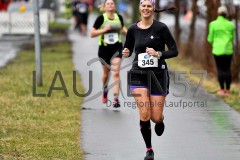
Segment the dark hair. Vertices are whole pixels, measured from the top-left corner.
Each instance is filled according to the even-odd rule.
[[[178,9],[175,7],[169,7],[171,8],[157,10],[156,8],[154,11],[154,12],[158,12],[159,14],[159,12],[168,11],[174,11]]]

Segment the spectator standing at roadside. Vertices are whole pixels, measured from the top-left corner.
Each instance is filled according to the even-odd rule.
[[[212,53],[214,56],[217,68],[218,75],[218,79],[220,86],[221,89],[217,92],[217,94],[222,95],[230,94],[230,87],[232,79],[231,78],[231,64],[233,52],[234,28],[234,24],[227,19],[228,11],[226,7],[222,6],[218,8],[218,15],[217,19],[210,23],[209,26],[208,42],[212,45]]]

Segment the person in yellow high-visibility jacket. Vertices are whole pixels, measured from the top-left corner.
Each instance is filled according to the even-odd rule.
[[[218,15],[217,19],[210,23],[209,27],[208,42],[211,43],[212,47],[212,53],[214,56],[217,68],[218,74],[218,79],[220,86],[221,89],[216,93],[220,95],[230,94],[231,76],[231,65],[232,57],[234,50],[233,51],[234,46],[233,42],[234,38],[234,24],[225,17],[228,15],[228,11],[226,7],[222,6],[218,8]]]

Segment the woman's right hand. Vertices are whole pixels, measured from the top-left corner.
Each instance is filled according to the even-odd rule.
[[[126,58],[128,58],[130,54],[130,52],[128,48],[124,48],[122,52],[122,55]]]
[[[110,30],[111,30],[111,26],[110,25],[106,25],[106,27],[105,25],[103,29],[105,33]]]

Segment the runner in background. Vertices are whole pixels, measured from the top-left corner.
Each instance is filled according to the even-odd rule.
[[[80,31],[82,35],[86,35],[87,31],[88,17],[89,13],[92,9],[92,5],[89,4],[88,0],[72,0],[72,14],[74,19],[75,29],[79,29],[79,31]]]
[[[106,0],[103,4],[99,6],[101,11],[104,12],[103,14],[98,17],[97,18],[92,29],[91,30],[91,34],[90,32],[91,37],[95,37],[99,36],[99,46],[98,55],[101,61],[102,65],[103,73],[102,80],[103,90],[102,101],[103,103],[107,103],[108,99],[107,95],[108,93],[108,81],[110,77],[110,71],[112,72],[114,84],[113,91],[114,95],[113,106],[114,108],[120,107],[120,103],[118,98],[120,89],[119,85],[120,85],[119,81],[120,83],[119,71],[121,62],[122,54],[121,55],[122,49],[122,42],[121,33],[125,33],[126,35],[126,27],[125,29],[124,24],[122,16],[117,13],[116,14],[116,9],[115,2],[112,0]]]
[[[8,5],[10,4],[11,0],[0,0],[0,12],[3,11],[7,11]]]

